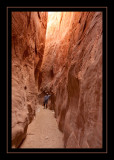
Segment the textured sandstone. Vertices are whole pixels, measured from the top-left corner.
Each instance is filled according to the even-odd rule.
[[[100,12],[59,12],[49,16],[49,22],[47,27],[46,40],[44,55],[40,73],[39,84],[41,95],[46,91],[53,92],[52,99],[51,108],[55,110],[55,115],[57,119],[60,130],[64,132],[64,144],[66,148],[102,148],[102,13]]]
[[[32,120],[35,114],[35,110],[37,102],[38,84],[38,80],[39,72],[42,61],[43,54],[45,45],[45,38],[47,23],[47,13],[45,12],[12,12],[12,147],[17,148],[25,137],[28,125]]]
[[[36,104],[42,103],[42,99],[40,100],[44,95],[45,91],[52,93],[49,103],[49,108],[55,110],[55,115],[60,129],[64,134],[64,146],[67,148],[102,148],[102,12],[57,12],[49,15],[48,24],[47,23],[47,14],[44,12],[13,12],[12,15],[12,146],[17,149],[26,135],[28,125],[32,120],[35,114]],[[39,103],[38,101],[37,92],[39,95]],[[45,33],[46,35],[46,45],[45,42]],[[47,26],[47,32],[45,31]]]

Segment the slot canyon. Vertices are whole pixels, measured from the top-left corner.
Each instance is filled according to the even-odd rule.
[[[34,143],[42,143],[44,138],[45,148],[56,148],[56,144],[57,144],[60,138],[62,142],[58,144],[57,148],[102,148],[102,73],[102,12],[12,12],[12,80],[12,122],[11,126],[12,136],[12,148],[23,148],[24,141],[27,142],[27,137],[31,137],[31,142],[33,136],[36,136]],[[43,108],[43,101],[44,97],[47,92],[51,95],[48,104],[47,110]],[[36,127],[35,135],[29,135],[29,126],[31,126],[30,133]],[[50,143],[52,138],[56,138],[54,143],[53,147]],[[29,144],[25,144],[26,148],[32,148]],[[49,135],[43,135],[44,137],[38,138],[44,133]],[[33,148],[38,146],[35,144]],[[46,140],[50,142],[45,142]]]

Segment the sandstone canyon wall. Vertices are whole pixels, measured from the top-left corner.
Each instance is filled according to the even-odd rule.
[[[58,12],[48,16],[49,17],[48,21],[46,37],[46,41],[43,62],[42,62],[39,80],[40,93],[47,91],[52,94],[51,103],[51,108],[55,110],[55,115],[60,129],[64,134],[64,146],[67,148],[102,148],[102,12]]]
[[[42,61],[44,51],[45,43],[45,39],[47,23],[47,13],[45,12],[12,12],[12,146],[13,148],[17,148],[25,137],[28,125],[32,120],[35,114],[35,110],[37,102],[38,85],[38,81],[39,71]]]

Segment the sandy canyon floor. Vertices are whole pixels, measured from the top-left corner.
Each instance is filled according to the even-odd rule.
[[[28,127],[26,139],[25,139],[20,147],[21,148],[64,148],[63,141],[63,134],[59,131],[56,119],[54,116],[54,111],[48,109],[44,109],[43,106],[39,105],[37,110],[36,112],[36,116],[34,120],[32,122]]]

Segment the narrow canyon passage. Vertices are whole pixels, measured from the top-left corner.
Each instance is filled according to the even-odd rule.
[[[26,138],[25,139],[20,147],[21,148],[64,148],[63,141],[63,135],[58,128],[57,121],[56,123],[56,118],[54,116],[54,111],[47,109],[43,109],[43,106],[39,105],[36,111],[36,115],[34,119],[28,127],[27,134]]]
[[[12,85],[11,106],[12,104],[11,113],[12,111],[11,128],[12,134],[11,138],[12,148],[19,148],[21,143],[21,148],[102,148],[102,109],[103,111],[102,102],[102,47],[103,49],[102,40],[103,31],[102,28],[102,12],[94,12],[84,11],[79,12],[75,11],[47,12],[36,12],[32,11],[30,12],[12,12],[12,19],[11,23],[12,35],[11,44],[12,50],[11,55],[12,59],[12,80],[11,78]],[[51,96],[48,105],[48,110],[42,108],[43,100],[47,92]]]

